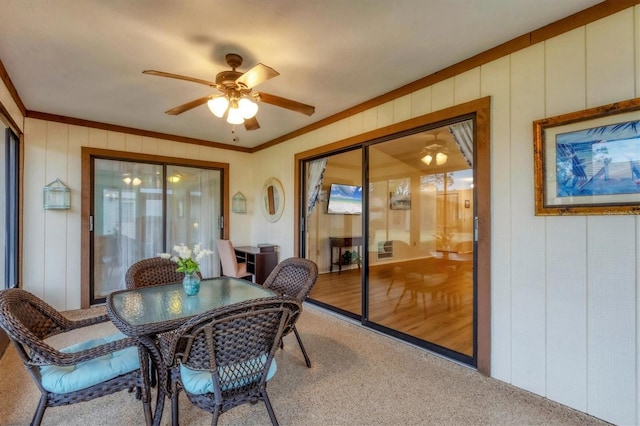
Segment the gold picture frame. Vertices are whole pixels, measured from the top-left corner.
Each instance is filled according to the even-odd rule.
[[[539,120],[533,122],[534,146],[535,215],[617,215],[640,214],[640,97],[615,103]]]

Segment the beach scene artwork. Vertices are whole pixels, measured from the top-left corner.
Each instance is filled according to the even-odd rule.
[[[557,180],[556,191],[557,197],[568,197],[601,195],[634,194],[640,193],[640,120],[630,121],[565,133],[556,134],[556,176]]]
[[[330,189],[327,212],[330,214],[362,214],[362,187],[360,186],[341,184],[332,184]]]

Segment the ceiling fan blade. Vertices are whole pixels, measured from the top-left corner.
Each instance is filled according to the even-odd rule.
[[[254,116],[253,118],[247,119],[244,120],[244,126],[247,131],[256,130],[260,128],[260,126],[256,118]]]
[[[244,86],[249,89],[250,89],[266,81],[279,75],[279,73],[273,69],[261,63],[259,63],[236,79],[236,83]]]
[[[171,115],[177,115],[194,108],[201,105],[205,103],[213,97],[211,96],[206,96],[201,98],[191,101],[179,106],[173,108],[165,112],[166,114]]]
[[[216,87],[216,84],[213,82],[201,79],[186,76],[159,71],[153,70],[146,70],[142,72],[145,74],[171,78],[178,79],[201,84],[206,85],[212,87]]]
[[[277,96],[269,94],[262,92],[257,92],[252,95],[256,101],[262,102],[280,107],[304,114],[310,116],[315,112],[315,107],[295,101]]]

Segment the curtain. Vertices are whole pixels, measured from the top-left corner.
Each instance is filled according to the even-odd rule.
[[[323,177],[327,162],[327,158],[322,158],[320,159],[314,160],[308,163],[308,167],[307,186],[306,190],[307,196],[307,217],[311,215],[318,201],[319,195],[321,188]]]
[[[469,167],[473,168],[473,129],[472,120],[468,120],[463,122],[450,125],[449,129],[461,151],[469,166]]]

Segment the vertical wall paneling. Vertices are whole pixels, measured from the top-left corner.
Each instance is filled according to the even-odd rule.
[[[511,58],[511,146],[510,173],[512,203],[510,207],[512,231],[511,262],[512,314],[512,383],[525,389],[544,395],[545,389],[545,306],[544,219],[534,216],[533,178],[532,119],[544,116],[544,45],[540,43],[530,48],[514,53]],[[500,224],[496,224],[496,232],[500,231]]]
[[[427,87],[411,93],[411,117],[417,117],[432,112],[431,105],[432,95],[431,91],[431,87]]]
[[[47,122],[33,119],[25,119],[24,171],[24,190],[23,195],[24,199],[23,222],[23,251],[25,258],[22,263],[23,288],[33,293],[40,298],[44,298],[45,288],[45,223],[42,192],[43,186],[47,184],[45,173],[45,166],[47,161],[46,152]]]
[[[586,219],[582,217],[568,217],[560,216],[546,218],[546,328],[546,396],[561,403],[586,412],[587,408],[587,321],[586,226]]]
[[[45,261],[44,266],[47,285],[44,290],[45,299],[56,309],[66,309],[67,252],[66,248],[68,240],[67,231],[68,223],[67,219],[68,211],[64,210],[44,210],[45,220],[45,234],[44,249]],[[80,190],[80,182],[70,182],[68,178],[68,160],[69,156],[68,147],[69,126],[61,123],[47,122],[45,180],[47,184],[59,178],[70,188],[72,192]]]
[[[158,149],[159,141],[159,140],[154,138],[148,137],[143,136],[142,141],[142,152],[149,154],[158,155],[160,155],[159,148]]]
[[[348,137],[360,134],[363,132],[363,113],[357,113],[347,118],[348,124]]]
[[[107,149],[118,151],[126,151],[125,135],[124,133],[109,131],[107,133]]]
[[[377,128],[377,110],[374,108],[363,112],[363,132],[371,131]],[[322,139],[316,139],[316,144],[317,146],[317,141]]]
[[[89,128],[89,147],[96,148],[104,149],[108,149],[107,138],[107,132],[108,131],[94,128]]]
[[[602,105],[633,97],[635,81],[634,46],[633,40],[634,34],[634,19],[633,9],[627,9],[602,20],[586,25],[587,61],[587,107]]]
[[[394,109],[393,101],[377,106],[377,121],[376,128],[381,128],[393,124],[394,117],[393,113]],[[335,138],[330,140],[336,140]]]
[[[491,341],[492,354],[491,359],[491,375],[506,382],[511,382],[511,276],[510,272],[511,232],[511,184],[509,167],[491,167],[491,191],[492,195],[491,208],[492,216],[491,230],[499,230],[500,238],[493,237],[491,247],[492,268],[491,297],[492,314]],[[511,155],[510,138],[510,58],[504,57],[481,67],[481,88],[482,96],[491,96],[491,165],[509,164]]]
[[[454,77],[455,92],[454,93],[454,100],[455,104],[459,104],[481,98],[480,97],[480,68],[477,67]]]
[[[69,162],[67,175],[69,182],[73,182],[71,196],[71,201],[72,209],[67,212],[67,259],[81,259],[81,253],[81,164],[78,162]],[[81,266],[80,262],[67,261],[66,284],[67,289],[66,294],[65,306],[69,309],[81,305]],[[69,158],[81,158],[81,147],[88,145],[89,134],[87,127],[73,126],[69,126],[68,148]]]
[[[411,95],[405,95],[405,96],[398,98],[393,101],[393,122],[398,123],[407,120],[411,118]]]
[[[587,411],[587,372],[586,291],[586,220],[583,216],[571,217],[550,217],[546,219],[546,337],[546,395],[550,398],[583,411]],[[586,72],[585,63],[585,29],[582,27],[545,42],[545,117],[586,108],[585,91]]]
[[[545,118],[587,108],[585,98],[586,74],[585,29],[582,27],[545,42],[545,75],[546,79],[545,88]]]
[[[448,79],[437,83],[432,86],[432,110],[436,111],[453,106],[454,104],[454,81],[453,77]]]
[[[126,136],[125,134],[125,147],[126,151],[131,152],[141,153],[142,151],[142,136],[136,135],[131,135],[127,134]]]
[[[635,310],[637,297],[635,243],[633,230],[636,218],[624,216],[611,217],[603,216],[593,216],[588,218],[587,292],[588,362],[588,409],[591,414],[621,425],[636,424],[636,407],[638,400],[636,377],[636,341],[638,334],[637,314]]]
[[[638,408],[638,383],[633,380],[638,374],[632,374],[638,355],[635,342],[640,336],[637,329],[637,312],[630,300],[636,300],[637,286],[633,264],[638,260],[629,253],[635,246],[632,235],[629,231],[635,223],[631,218],[616,218],[596,217],[588,219],[587,248],[588,303],[587,314],[588,346],[587,354],[588,413],[618,424],[633,424],[640,421],[636,416]],[[605,19],[586,25],[586,90],[587,108],[633,97],[637,78],[635,72],[639,69],[635,61],[635,41],[634,9],[627,9]],[[628,262],[621,261],[626,257]]]

